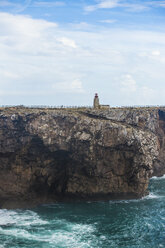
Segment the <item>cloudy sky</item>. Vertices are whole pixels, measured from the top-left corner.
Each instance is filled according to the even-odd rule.
[[[138,105],[165,105],[165,0],[91,0],[47,0],[0,0],[0,105],[13,105],[17,104],[34,105],[92,105],[94,93],[98,93],[103,104],[109,104],[113,106]]]

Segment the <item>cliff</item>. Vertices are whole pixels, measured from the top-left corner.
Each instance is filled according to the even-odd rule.
[[[165,109],[119,109],[101,110],[83,109],[85,110],[49,109],[7,108],[1,108],[0,114],[0,207],[16,207],[50,202],[86,199],[94,200],[101,199],[113,199],[138,198],[144,196],[147,192],[149,178],[153,175],[160,175],[165,173],[164,159],[165,141]]]

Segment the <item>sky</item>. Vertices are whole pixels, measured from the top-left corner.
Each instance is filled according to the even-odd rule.
[[[94,94],[98,92],[101,103],[113,106],[156,105],[165,105],[165,4],[165,0],[67,0],[21,0],[0,0],[0,105],[21,105],[82,106],[92,106]]]

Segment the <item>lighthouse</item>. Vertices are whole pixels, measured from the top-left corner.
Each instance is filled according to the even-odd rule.
[[[99,99],[98,94],[96,93],[94,98],[93,107],[93,108],[97,109],[100,108]]]

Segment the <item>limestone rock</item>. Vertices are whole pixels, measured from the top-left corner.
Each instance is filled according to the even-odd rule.
[[[165,111],[156,109],[140,110],[121,109],[105,110],[58,110],[52,109],[46,110],[19,108],[0,109],[0,207],[8,207],[13,206],[12,202],[18,201],[18,205],[33,203],[53,202],[61,200],[86,199],[140,198],[146,194],[148,185],[149,178],[154,174],[161,174],[164,169],[163,160],[164,162],[165,122]]]

